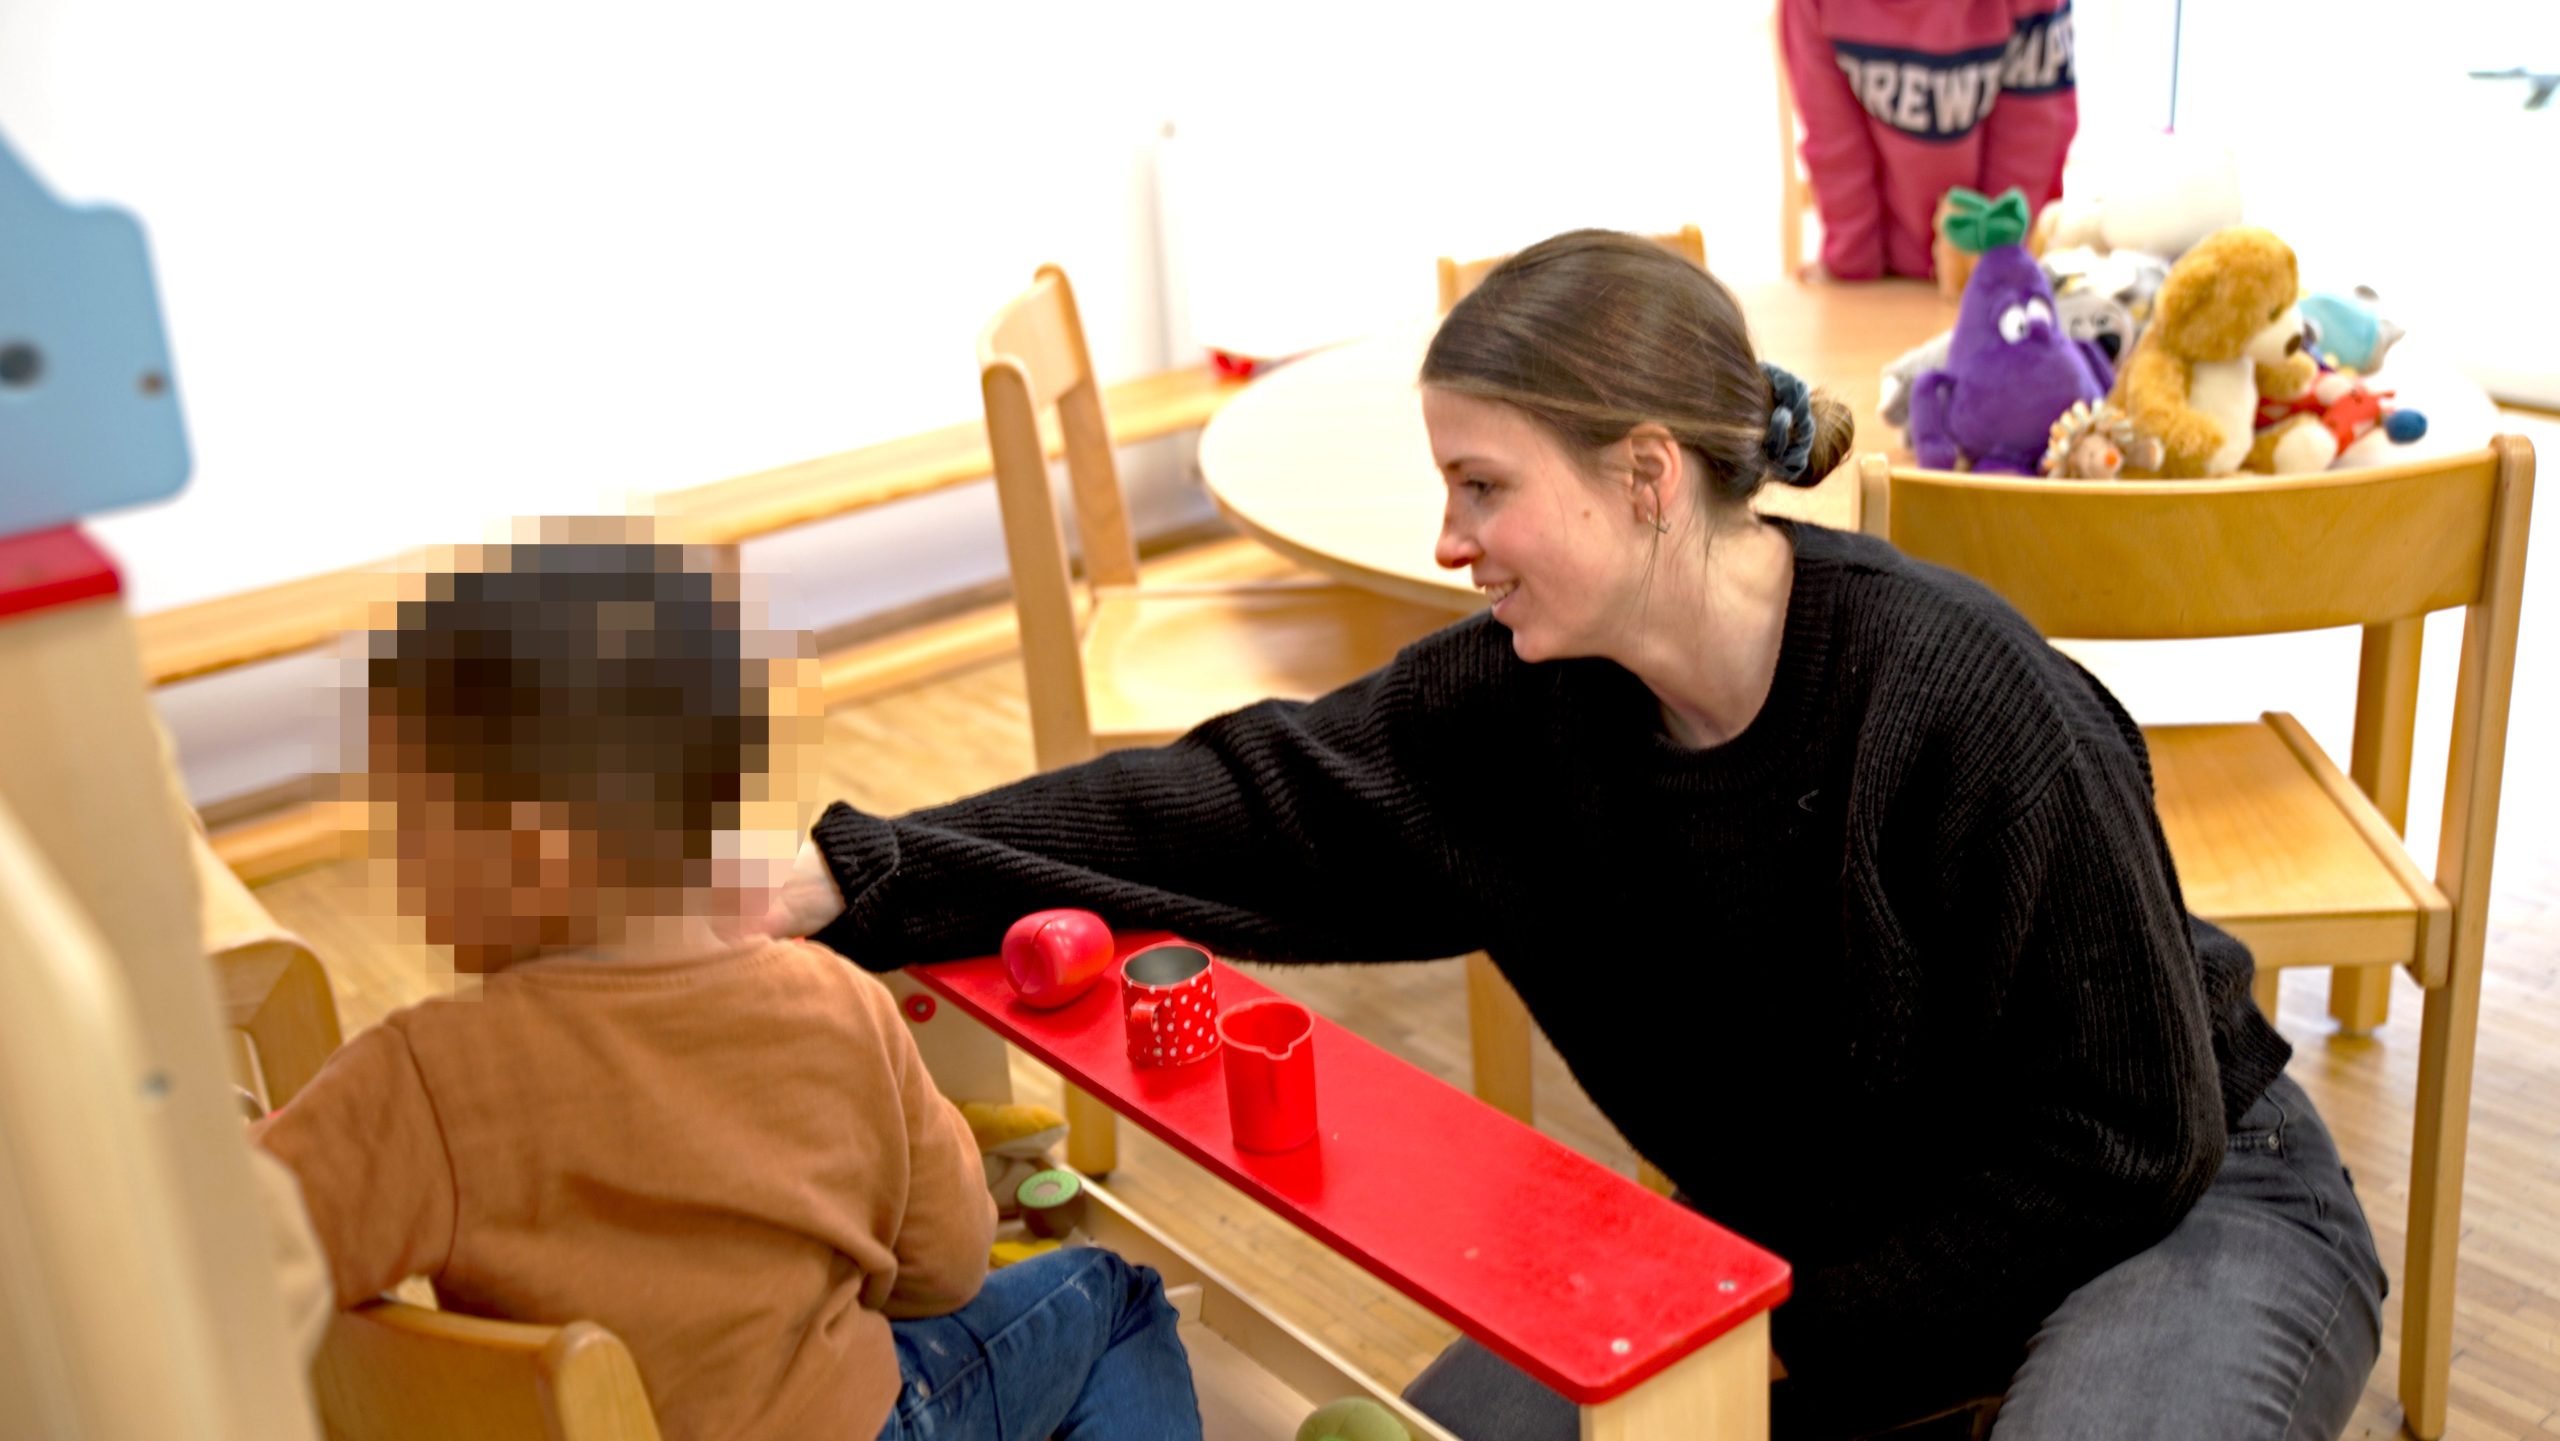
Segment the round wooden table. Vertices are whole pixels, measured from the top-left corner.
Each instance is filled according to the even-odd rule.
[[[1422,354],[1439,321],[1433,317],[1295,360],[1245,388],[1210,420],[1199,443],[1199,464],[1212,497],[1238,528],[1286,556],[1355,584],[1414,600],[1472,611],[1483,603],[1464,571],[1441,571],[1432,558],[1443,509],[1444,489],[1431,455],[1415,382]],[[1898,281],[1856,285],[1806,286],[1783,282],[1737,289],[1758,352],[1847,403],[1856,415],[1858,450],[1899,449],[1899,435],[1877,415],[1882,368],[1895,357],[1953,323],[1955,306],[1924,283]],[[1854,468],[1845,465],[1817,488],[1764,488],[1761,510],[1846,528],[1853,518]]]

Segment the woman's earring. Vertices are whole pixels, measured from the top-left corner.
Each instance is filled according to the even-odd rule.
[[[1670,526],[1661,513],[1657,512],[1653,520],[1653,527],[1659,533],[1668,533]]]

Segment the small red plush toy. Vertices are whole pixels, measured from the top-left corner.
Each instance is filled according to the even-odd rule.
[[[2326,469],[2338,456],[2378,426],[2394,444],[2407,444],[2425,436],[2427,423],[2423,413],[2388,405],[2395,392],[2372,390],[2352,372],[2324,367],[2311,386],[2295,397],[2262,397],[2257,416],[2257,435],[2245,468],[2269,474],[2307,473]]]

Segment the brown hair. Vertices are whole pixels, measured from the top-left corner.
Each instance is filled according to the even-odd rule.
[[[742,638],[736,577],[676,544],[545,542],[474,551],[472,566],[427,577],[424,598],[400,603],[396,625],[370,633],[365,671],[374,769],[381,774],[450,777],[457,805],[479,828],[504,829],[510,807],[518,801],[557,804],[597,840],[606,883],[644,890],[709,885],[715,833],[737,827],[747,776],[761,770],[772,738],[767,700]]]
[[[1513,405],[1532,415],[1581,454],[1597,451],[1647,422],[1663,425],[1702,465],[1711,495],[1723,502],[1744,502],[1769,480],[1805,487],[1818,483],[1846,456],[1855,426],[1846,406],[1757,361],[1741,309],[1723,283],[1652,240],[1612,231],[1578,230],[1544,240],[1504,261],[1446,315],[1430,346],[1419,377],[1423,384]]]

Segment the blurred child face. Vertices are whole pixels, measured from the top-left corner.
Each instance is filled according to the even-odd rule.
[[[402,911],[422,921],[429,943],[454,947],[456,969],[473,973],[491,972],[547,951],[593,947],[611,942],[590,837],[561,808],[527,801],[502,804],[458,801],[449,775],[399,775],[391,781],[396,810],[395,847]]]

